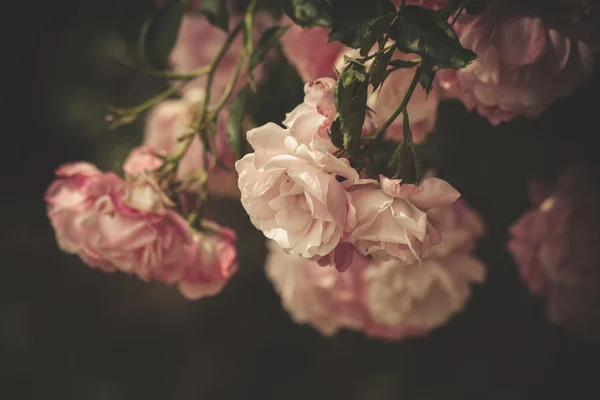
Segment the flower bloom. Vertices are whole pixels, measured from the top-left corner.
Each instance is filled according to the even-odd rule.
[[[202,89],[187,90],[181,99],[171,100],[165,100],[156,105],[149,113],[146,120],[144,144],[160,154],[172,154],[181,151],[185,144],[181,139],[194,132],[194,126],[204,94]],[[216,165],[211,165],[211,157],[206,154],[203,144],[196,134],[192,141],[186,153],[181,160],[175,177],[183,183],[182,189],[192,192],[196,192],[200,189],[199,178],[204,173],[208,172],[208,189],[210,193],[218,196],[238,198],[239,194],[237,187],[237,175],[231,171],[227,171]],[[232,169],[235,160],[235,156],[227,141],[226,126],[227,110],[224,110],[218,118],[214,145],[218,158],[222,164]]]
[[[289,62],[293,65],[304,82],[309,82],[324,77],[335,78],[334,62],[340,50],[343,46],[340,42],[336,41],[329,43],[328,40],[329,29],[319,27],[305,28],[295,24],[286,17],[285,24],[292,24],[285,34],[282,36],[281,41],[282,50]]]
[[[401,340],[408,337],[423,335],[442,325],[463,308],[470,295],[471,284],[482,282],[485,276],[484,266],[469,254],[475,240],[482,235],[483,227],[480,218],[463,203],[459,201],[449,206],[438,209],[432,217],[440,227],[444,250],[421,263],[406,264],[395,260],[378,262],[361,255],[354,255],[352,265],[346,272],[341,273],[332,268],[320,267],[318,263],[285,253],[274,243],[270,242],[266,270],[267,275],[282,298],[282,303],[296,322],[310,324],[325,335],[330,336],[342,328],[363,331],[366,335],[393,340]],[[447,236],[450,242],[443,242]]]
[[[530,11],[514,9],[504,1],[492,0],[482,15],[459,22],[455,27],[462,45],[473,50],[479,56],[472,64],[458,71],[442,71],[436,76],[448,97],[458,97],[469,110],[474,109],[494,124],[510,120],[518,116],[537,117],[553,102],[572,93],[574,89],[588,81],[594,72],[593,53],[598,47],[598,34],[587,27],[576,15],[567,13],[552,15],[535,14]]]
[[[220,292],[231,277],[238,270],[237,256],[235,245],[236,236],[233,230],[219,226],[211,221],[203,221],[203,228],[208,229],[208,233],[195,232],[193,238],[193,261],[184,269],[183,274],[178,283],[179,290],[186,298],[194,300],[203,297],[215,295]]]
[[[157,280],[168,283],[178,282],[196,268],[207,266],[198,264],[198,252],[193,231],[185,219],[170,207],[174,205],[166,196],[146,168],[153,168],[156,160],[142,150],[130,157],[126,170],[139,170],[136,174],[128,174],[125,180],[113,173],[103,173],[90,164],[82,162],[63,165],[56,172],[58,179],[51,184],[46,193],[47,213],[56,233],[58,244],[63,251],[77,255],[89,266],[99,268],[107,272],[120,271],[135,275],[144,281]]]
[[[369,255],[379,261],[394,259],[408,263],[414,262],[430,255],[431,246],[440,243],[440,236],[438,232],[428,220],[427,210],[437,207],[444,207],[456,201],[460,195],[449,183],[437,178],[426,178],[418,187],[410,184],[401,184],[400,180],[392,180],[380,175],[380,182],[370,179],[363,179],[352,182],[344,182],[356,211],[357,224],[355,229],[351,231],[348,241],[356,245],[358,251],[364,255]]]
[[[356,222],[353,208],[350,202],[350,197],[335,176],[342,176],[349,180],[358,178],[357,172],[351,168],[347,160],[337,158],[328,152],[326,145],[317,141],[303,143],[292,134],[293,130],[282,128],[275,124],[269,123],[264,126],[248,131],[247,138],[255,152],[248,154],[236,163],[236,169],[239,175],[239,188],[241,192],[241,201],[253,224],[269,238],[275,241],[289,253],[300,255],[305,258],[313,258],[327,255],[336,247],[344,233],[353,228]]]
[[[518,265],[522,278],[532,293],[546,297],[548,317],[555,323],[585,334],[600,332],[600,316],[597,310],[597,305],[600,300],[600,268],[597,263],[600,256],[600,227],[598,222],[600,217],[600,192],[594,186],[594,181],[590,176],[590,172],[582,168],[572,168],[562,173],[554,190],[538,185],[532,189],[532,198],[543,199],[545,193],[551,193],[510,227],[511,239],[507,245]]]

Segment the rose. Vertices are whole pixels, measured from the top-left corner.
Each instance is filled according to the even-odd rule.
[[[76,163],[59,168],[56,175],[60,178],[51,184],[46,194],[49,216],[56,230],[59,245],[69,252],[78,254],[82,260],[92,267],[98,267],[106,271],[119,270],[136,275],[144,280],[155,279],[171,283],[178,279],[184,266],[190,261],[192,237],[192,231],[185,220],[165,203],[165,196],[147,176],[130,176],[126,181],[112,173],[102,173],[87,163]]]
[[[203,221],[202,225],[206,233],[194,232],[193,243],[194,252],[193,260],[184,271],[178,285],[180,291],[187,299],[197,299],[201,297],[212,296],[220,292],[231,277],[236,272],[238,267],[235,246],[236,233],[228,228],[221,227],[211,221]]]
[[[352,204],[356,210],[357,224],[355,229],[350,232],[348,241],[355,244],[360,253],[371,256],[379,261],[394,259],[411,263],[429,255],[431,246],[440,242],[439,232],[428,222],[426,210],[437,207],[443,207],[453,203],[460,195],[449,183],[437,178],[426,178],[418,187],[410,184],[401,184],[401,180],[392,180],[380,175],[380,182],[370,179],[366,179],[344,183],[352,199]]]
[[[144,143],[156,152],[164,155],[177,153],[183,150],[185,142],[180,139],[185,139],[186,135],[195,135],[193,127],[204,93],[201,89],[186,91],[182,99],[162,101],[151,110],[146,120]],[[205,172],[205,164],[208,164],[208,191],[217,196],[238,198],[239,194],[237,187],[237,176],[231,171],[226,171],[218,165],[212,163],[212,157],[207,157],[202,143],[196,134],[179,164],[176,177],[182,184],[182,189],[194,193],[200,190],[200,178]],[[226,124],[227,110],[223,110],[217,121],[215,140],[215,150],[220,163],[232,169],[235,156],[227,141]],[[155,162],[154,167],[162,166]]]
[[[347,328],[359,330],[365,326],[367,317],[361,298],[361,272],[369,261],[364,257],[353,265],[352,269],[346,273],[340,273],[333,268],[321,267],[315,262],[284,253],[276,242],[268,241],[269,252],[265,266],[266,273],[280,296],[283,305],[297,323],[306,323],[311,325],[324,335],[329,336],[334,334],[341,328]]]
[[[340,50],[343,46],[339,41],[329,42],[328,34],[330,30],[325,28],[318,27],[304,28],[295,24],[286,17],[283,24],[292,24],[285,34],[282,36],[281,41],[282,50],[287,59],[294,67],[305,83],[322,77],[335,78],[334,62]]]
[[[511,238],[508,244],[508,248],[518,265],[521,276],[531,292],[547,298],[547,315],[555,323],[585,334],[597,334],[600,330],[600,317],[595,309],[600,299],[600,269],[597,262],[600,257],[600,227],[598,222],[600,218],[600,191],[594,186],[596,181],[591,171],[585,168],[575,167],[562,172],[554,189],[540,183],[532,184],[531,197],[538,200],[535,208],[525,213],[510,229]]]
[[[478,57],[472,64],[458,71],[441,71],[436,75],[447,96],[459,98],[468,109],[475,109],[493,124],[510,120],[518,116],[537,117],[554,101],[573,92],[575,88],[588,81],[594,70],[593,52],[597,49],[599,41],[597,32],[589,28],[576,16],[570,13],[555,14],[515,9],[502,0],[492,0],[482,15],[457,23],[455,28],[462,45],[475,51]]]
[[[340,176],[350,179],[358,178],[357,172],[351,168],[347,160],[337,158],[328,152],[327,146],[319,142],[303,143],[288,129],[284,129],[271,122],[263,126],[249,131],[247,135],[248,140],[255,152],[248,154],[236,163],[236,169],[239,175],[239,188],[241,192],[241,201],[253,224],[269,238],[274,240],[289,253],[298,254],[306,258],[319,258],[328,254],[336,247],[344,233],[352,229],[355,224],[354,210],[350,202],[350,197],[335,176]]]
[[[394,331],[412,330],[416,332],[425,333],[446,323],[451,316],[462,309],[470,294],[470,286],[472,282],[483,282],[485,270],[482,264],[467,253],[457,253],[443,258],[432,257],[424,260],[422,265],[416,263],[405,265],[393,260],[381,263],[376,267],[365,269],[365,304],[374,322],[387,329],[386,337],[395,337]]]

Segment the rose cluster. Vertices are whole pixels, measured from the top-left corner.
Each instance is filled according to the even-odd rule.
[[[423,335],[442,325],[463,308],[470,295],[471,284],[483,282],[485,275],[485,269],[482,263],[471,255],[475,242],[484,232],[482,221],[461,199],[449,206],[428,211],[428,216],[438,227],[443,238],[440,244],[432,248],[432,255],[421,263],[407,263],[392,259],[387,261],[377,261],[361,255],[355,255],[350,269],[344,273],[338,273],[335,269],[320,267],[318,263],[287,254],[273,241],[269,242],[270,253],[266,265],[267,275],[282,298],[282,303],[296,322],[310,324],[326,336],[332,335],[342,328],[362,331],[367,335],[394,340]]]
[[[334,81],[328,77],[306,83],[304,102],[288,114],[283,127],[272,123],[250,130],[246,137],[254,150],[236,163],[242,204],[248,213],[253,224],[288,253],[319,262],[323,265],[333,264],[339,271],[345,271],[351,264],[355,253],[382,261],[391,260],[412,263],[430,255],[431,246],[440,243],[440,234],[428,220],[426,211],[451,204],[461,196],[449,183],[437,178],[427,178],[418,186],[380,176],[380,180],[361,178],[347,159],[335,157],[337,150],[328,137],[333,117],[336,113],[333,96]],[[363,130],[367,135],[374,126],[368,118]]]

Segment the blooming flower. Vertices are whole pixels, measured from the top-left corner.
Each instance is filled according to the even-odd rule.
[[[426,210],[437,207],[443,207],[453,203],[461,195],[445,181],[437,178],[427,178],[418,186],[406,184],[380,176],[381,183],[371,179],[365,179],[345,183],[352,200],[352,204],[356,210],[357,224],[355,229],[351,231],[349,239],[363,255],[369,255],[379,261],[394,259],[411,263],[429,255],[431,246],[439,243],[440,239],[438,232],[428,220]]]
[[[350,197],[335,176],[342,176],[348,179],[358,179],[358,173],[351,168],[347,160],[337,158],[328,152],[326,145],[316,141],[304,144],[294,135],[292,130],[282,128],[275,124],[269,123],[263,126],[249,131],[247,135],[248,140],[255,152],[248,154],[236,163],[236,169],[239,175],[239,188],[241,192],[241,201],[253,224],[269,238],[274,240],[289,253],[301,255],[306,258],[313,258],[327,255],[335,248],[344,233],[355,226],[354,210],[350,202]]]
[[[473,50],[479,56],[472,64],[458,71],[441,71],[437,78],[449,97],[458,97],[470,109],[474,109],[494,124],[510,120],[518,116],[536,117],[554,101],[571,93],[577,87],[589,80],[594,70],[593,53],[598,47],[598,33],[590,29],[572,13],[555,14],[514,9],[505,1],[493,0],[487,6],[482,15],[458,23],[455,27],[462,46]]]
[[[600,317],[595,309],[600,299],[600,269],[598,265],[600,236],[599,220],[600,216],[600,192],[594,188],[594,182],[590,176],[590,172],[582,168],[572,168],[562,173],[554,190],[549,190],[538,184],[532,194],[539,199],[544,197],[539,192],[552,193],[510,227],[511,239],[508,244],[508,248],[517,262],[522,278],[532,292],[547,298],[547,314],[553,322],[584,333],[600,332]]]

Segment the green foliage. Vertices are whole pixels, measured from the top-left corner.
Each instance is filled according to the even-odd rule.
[[[355,62],[350,62],[341,74],[334,92],[336,106],[339,116],[339,122],[342,135],[343,149],[347,151],[352,158],[358,158],[360,151],[360,138],[366,114],[366,106],[368,91],[369,79],[365,67],[359,63]]]
[[[290,26],[273,26],[266,31],[259,40],[252,53],[248,65],[248,72],[250,75],[256,67],[265,60],[270,50],[279,43],[279,40]]]
[[[203,0],[198,3],[198,9],[207,19],[211,24],[227,32],[229,23],[229,12],[227,6],[227,2],[220,0]]]
[[[281,2],[283,10],[287,16],[297,24],[304,27],[311,27],[315,26],[328,27],[332,25],[332,9],[331,0],[282,0]]]
[[[177,39],[183,15],[186,8],[186,2],[183,0],[176,0],[166,4],[153,15],[146,31],[143,43],[145,56],[150,65],[158,69],[163,69],[167,67],[168,63],[168,58],[174,46]]]
[[[406,6],[400,13],[393,26],[397,48],[406,53],[414,53],[420,55],[427,64],[434,70],[453,70],[465,67],[476,58],[476,54],[472,51],[464,48],[460,43],[454,30],[442,16],[431,9],[417,6]]]

